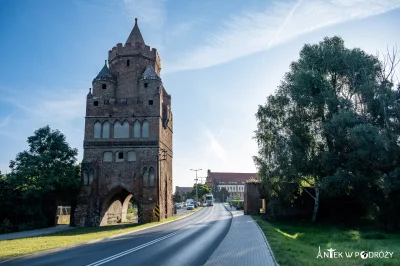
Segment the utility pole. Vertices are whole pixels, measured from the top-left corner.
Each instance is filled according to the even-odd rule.
[[[195,171],[196,173],[196,179],[194,179],[196,182],[196,203],[198,200],[198,196],[197,181],[198,181],[197,174],[198,170],[199,171],[203,169],[190,169],[191,171]]]

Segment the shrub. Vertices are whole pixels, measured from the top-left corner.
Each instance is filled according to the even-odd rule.
[[[11,230],[13,226],[13,225],[10,221],[9,219],[5,218],[2,223],[1,226],[2,230],[4,233],[8,233],[12,231]]]

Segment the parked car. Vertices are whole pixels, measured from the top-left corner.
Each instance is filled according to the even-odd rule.
[[[195,202],[191,203],[195,206],[193,207],[196,208],[198,207],[198,202]]]
[[[183,204],[183,207],[187,207],[187,205],[185,201]]]
[[[187,204],[187,210],[194,210],[194,205],[192,203],[188,203],[190,204]]]
[[[176,208],[178,209],[182,208],[182,207],[181,203],[175,203]]]

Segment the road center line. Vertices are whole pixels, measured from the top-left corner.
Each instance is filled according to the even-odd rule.
[[[98,266],[106,263],[116,259],[134,252],[154,244],[164,240],[180,233],[194,226],[199,223],[200,223],[209,218],[214,211],[214,209],[215,205],[214,205],[211,212],[204,218],[179,230],[164,236],[151,241],[131,249],[122,252],[106,258],[93,263],[86,265],[89,266]]]

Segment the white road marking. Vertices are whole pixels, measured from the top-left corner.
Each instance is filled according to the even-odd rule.
[[[164,240],[180,233],[194,226],[199,223],[200,223],[209,218],[214,211],[214,205],[211,212],[204,218],[179,230],[162,237],[156,239],[131,249],[125,251],[106,258],[93,263],[86,265],[89,266],[98,266],[106,263],[116,259],[134,252],[154,244]]]

